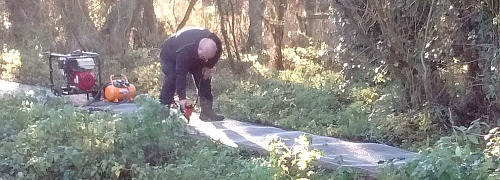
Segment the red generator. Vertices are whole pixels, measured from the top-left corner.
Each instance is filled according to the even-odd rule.
[[[95,97],[100,90],[101,78],[101,74],[100,61],[97,53],[80,51],[73,51],[73,52],[69,54],[65,54],[49,53],[50,85],[51,90],[55,96],[78,94],[86,94],[88,100],[90,96]],[[54,78],[53,59],[57,58],[57,66],[61,73],[65,82],[61,85],[56,86],[54,82]],[[95,71],[96,67],[96,60],[97,62],[97,72]]]

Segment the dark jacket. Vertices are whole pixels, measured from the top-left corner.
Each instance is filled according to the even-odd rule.
[[[220,58],[222,51],[222,44],[220,39],[213,33],[206,29],[200,28],[185,28],[174,34],[170,37],[163,43],[161,52],[160,57],[162,61],[175,61],[175,67],[176,85],[177,93],[180,99],[186,99],[186,95],[185,91],[186,87],[186,76],[188,72],[195,70],[200,70],[204,67],[213,68]],[[214,57],[205,62],[198,58],[197,51],[200,40],[204,38],[208,38],[213,39],[217,46],[217,50]]]

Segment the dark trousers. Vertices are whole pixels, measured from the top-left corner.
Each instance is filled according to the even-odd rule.
[[[162,61],[162,70],[164,75],[164,79],[160,94],[160,102],[165,105],[168,105],[174,103],[174,95],[176,88],[175,86],[176,84],[175,60],[171,59],[166,60]],[[211,78],[203,79],[203,73],[202,75],[203,66],[196,66],[188,71],[193,75],[194,82],[198,91],[198,95],[207,99],[213,102],[213,96],[211,90]]]

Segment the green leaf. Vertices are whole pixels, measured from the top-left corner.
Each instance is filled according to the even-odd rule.
[[[462,152],[461,148],[457,146],[455,150],[455,154],[456,156],[461,157],[462,156]]]
[[[472,143],[477,145],[478,143],[479,145],[479,142],[476,136],[474,135],[467,135],[467,137]]]

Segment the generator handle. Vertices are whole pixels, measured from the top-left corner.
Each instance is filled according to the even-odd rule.
[[[100,54],[92,52],[82,51],[82,54],[91,55],[97,56]]]
[[[45,54],[50,56],[50,58],[55,57],[65,57],[80,56],[93,58],[97,58],[99,55],[98,53],[83,51],[79,52],[82,54],[78,55],[80,54],[67,54],[53,53],[49,51],[44,53]],[[74,53],[73,51],[72,53]]]
[[[98,55],[98,53],[86,51],[83,51],[81,52],[85,54]]]
[[[127,77],[123,74],[120,74],[115,76],[120,76],[122,80],[126,81],[124,82],[128,82],[128,81]],[[113,77],[114,79],[115,75],[110,75],[110,81],[112,84],[113,81]]]
[[[49,55],[49,73],[50,87],[52,91],[54,88],[54,84],[53,73],[54,69],[53,71],[52,58],[52,54],[49,52],[47,52],[45,53]]]
[[[96,57],[97,61],[98,71],[98,82],[99,86],[103,85],[102,80],[102,70],[101,70],[102,68],[101,59],[102,61],[101,57],[97,56],[99,57]]]

